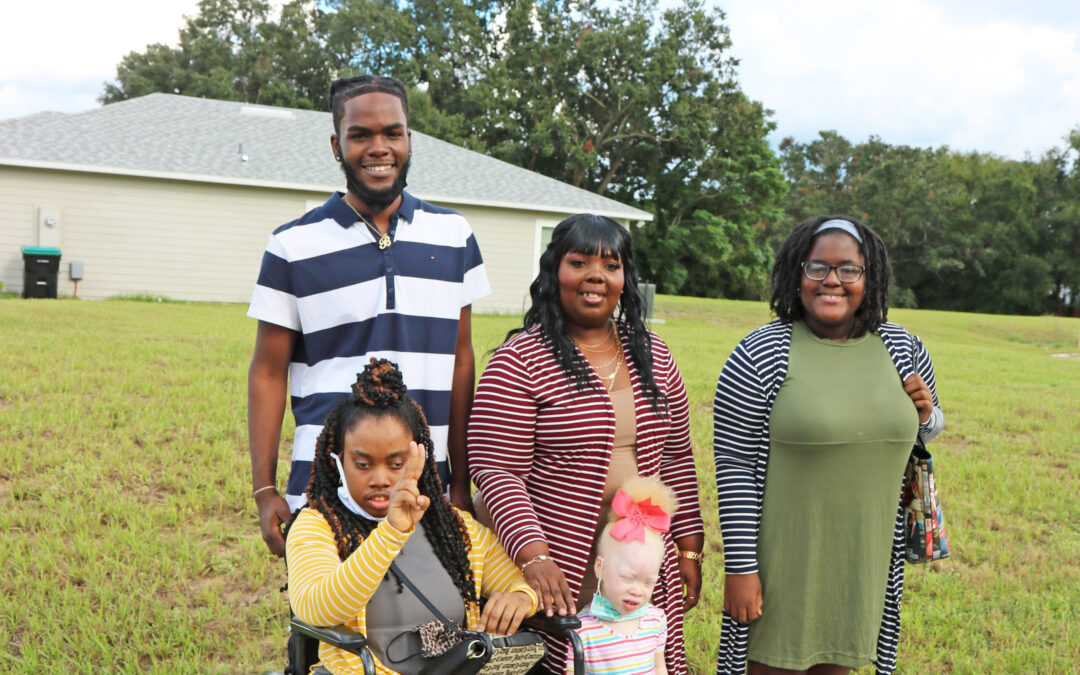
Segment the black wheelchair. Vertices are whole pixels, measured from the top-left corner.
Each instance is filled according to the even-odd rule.
[[[314,626],[293,616],[288,627],[295,636],[304,636],[305,640],[293,637],[289,642],[289,658],[291,673],[295,675],[307,675],[314,664],[318,662],[318,643],[322,642],[358,655],[363,665],[365,675],[375,675],[375,662],[367,645],[366,637],[361,633],[343,625],[328,627]],[[525,620],[522,624],[537,632],[545,632],[561,636],[569,640],[573,651],[575,675],[584,675],[584,658],[581,640],[575,630],[580,627],[580,620],[575,616],[558,617],[538,614]],[[542,666],[538,665],[532,672],[543,673]]]

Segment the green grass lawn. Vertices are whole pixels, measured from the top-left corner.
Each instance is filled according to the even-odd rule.
[[[263,548],[251,497],[246,439],[246,371],[255,332],[243,306],[133,302],[31,301],[0,298],[0,612],[0,670],[19,673],[71,672],[250,673],[284,666],[286,611],[283,566]],[[1080,657],[1080,320],[1042,317],[1012,317],[896,310],[890,316],[922,336],[934,358],[947,429],[932,446],[954,557],[929,566],[908,567],[899,673],[1075,673]],[[657,298],[658,330],[672,348],[687,382],[708,538],[704,600],[688,621],[687,638],[693,673],[710,673],[719,627],[722,565],[711,456],[711,399],[717,374],[737,339],[769,318],[765,304],[664,297]],[[476,316],[473,339],[481,361],[515,322],[511,317]],[[279,483],[285,482],[292,420],[286,424]]]

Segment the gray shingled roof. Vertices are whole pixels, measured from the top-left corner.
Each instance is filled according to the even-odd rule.
[[[235,184],[319,190],[340,189],[345,182],[328,146],[332,125],[330,113],[272,107],[157,93],[74,114],[46,112],[0,122],[0,164],[31,166]],[[476,152],[470,151],[413,131],[413,160],[409,175],[409,191],[431,201],[453,204],[477,204],[560,212],[592,212],[634,220],[652,220],[651,214]]]

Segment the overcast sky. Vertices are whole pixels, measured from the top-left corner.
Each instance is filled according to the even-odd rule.
[[[874,133],[888,143],[982,151],[1019,159],[1027,152],[1037,156],[1052,146],[1064,146],[1063,136],[1080,124],[1080,0],[920,0],[885,2],[856,0],[727,0],[718,3],[726,12],[743,91],[773,110],[777,129],[772,141],[791,135],[800,141],[812,141],[820,130],[832,128],[856,143]],[[100,0],[95,3],[70,0],[6,3],[0,28],[0,120],[47,110],[78,112],[98,106],[96,98],[124,55],[156,41],[175,45],[184,16],[194,13],[197,0]]]
[[[959,0],[875,2],[860,0],[730,0],[723,2],[744,92],[774,110],[775,140],[791,135],[801,142],[814,139],[820,130],[833,129],[852,141],[863,141],[872,133],[888,143],[925,147],[946,145],[956,150],[988,152],[1019,159],[1028,151],[1035,157],[1054,145],[1064,147],[1063,137],[1080,123],[1080,0]]]

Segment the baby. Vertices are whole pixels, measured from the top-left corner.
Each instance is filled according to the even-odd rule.
[[[636,476],[627,481],[612,500],[611,520],[599,537],[595,567],[598,585],[589,608],[578,615],[582,625],[577,631],[583,642],[586,674],[617,673],[630,675],[667,674],[664,655],[667,638],[667,621],[664,611],[649,603],[659,576],[665,545],[663,534],[668,532],[677,501],[673,491],[656,478]],[[568,654],[567,673],[573,672],[573,654]]]

